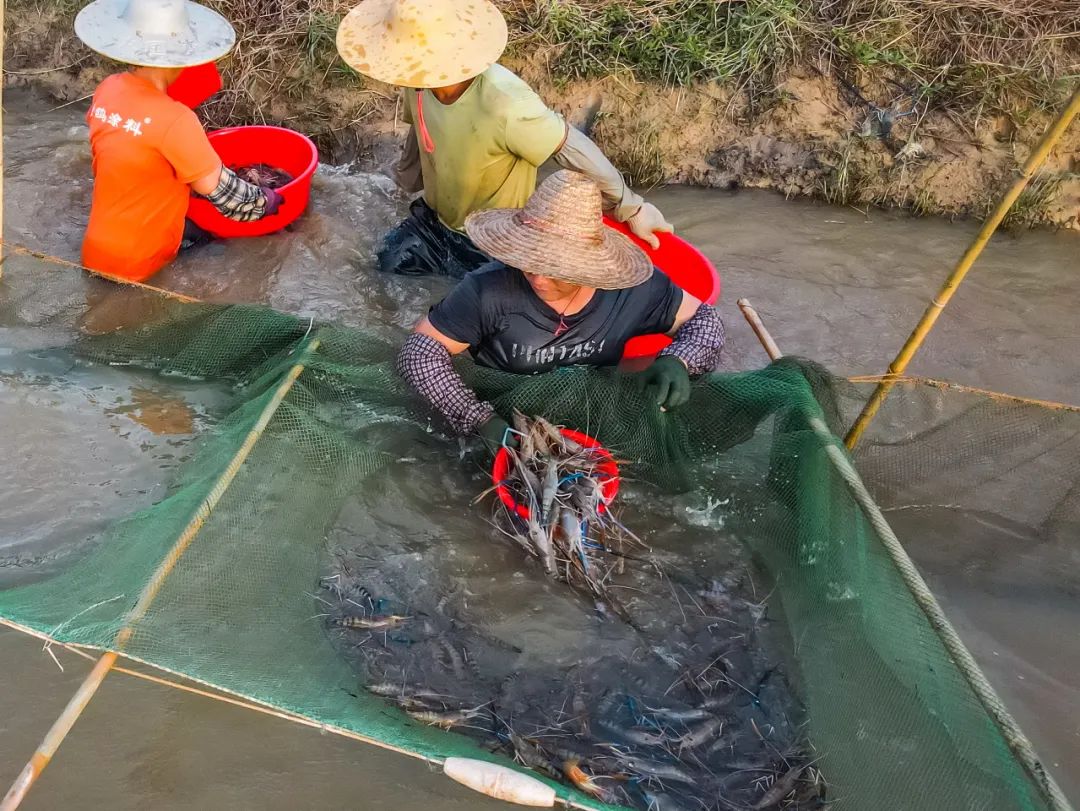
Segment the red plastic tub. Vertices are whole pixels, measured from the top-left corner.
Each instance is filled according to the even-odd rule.
[[[599,505],[601,513],[613,501],[619,489],[620,479],[618,468],[610,453],[595,439],[580,432],[565,428],[560,428],[562,435],[588,448],[596,448],[599,456],[603,459],[597,466],[598,473],[605,477],[601,488],[605,504]],[[500,448],[495,457],[492,472],[492,479],[499,497],[508,510],[525,520],[529,519],[530,511],[526,505],[516,502],[510,490],[503,483],[509,473],[510,463],[510,456],[505,448]]]
[[[303,134],[284,128],[260,125],[229,128],[213,131],[208,134],[209,140],[225,165],[232,168],[257,163],[265,163],[288,172],[295,179],[278,190],[285,199],[277,213],[254,222],[242,223],[230,220],[222,215],[205,199],[192,196],[187,215],[195,223],[219,238],[256,237],[276,232],[296,220],[305,210],[308,204],[312,179],[318,166],[318,152],[313,142]]]
[[[718,273],[710,261],[692,245],[673,234],[658,234],[661,246],[654,251],[649,245],[632,234],[627,225],[605,217],[606,225],[628,236],[648,254],[654,265],[671,278],[674,283],[687,292],[711,306],[719,300],[721,291],[721,281]],[[655,357],[660,351],[671,343],[671,338],[665,335],[654,334],[635,337],[626,343],[623,356],[624,360]]]

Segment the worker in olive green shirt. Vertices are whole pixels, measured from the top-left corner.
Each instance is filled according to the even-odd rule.
[[[398,183],[408,192],[424,192],[412,205],[410,216],[388,236],[378,258],[381,269],[405,274],[443,273],[458,277],[490,260],[463,233],[465,218],[475,210],[522,207],[536,187],[538,167],[549,159],[588,176],[602,189],[606,212],[655,248],[659,243],[656,233],[673,231],[658,209],[627,188],[622,176],[588,137],[564,122],[522,79],[496,63],[507,43],[507,26],[499,10],[487,0],[364,0],[343,19],[336,36],[339,53],[350,66],[364,75],[404,88],[404,119],[411,125],[397,170]]]

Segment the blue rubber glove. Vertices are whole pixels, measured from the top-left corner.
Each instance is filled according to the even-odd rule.
[[[690,378],[685,364],[676,356],[669,355],[659,357],[645,370],[634,375],[637,384],[644,390],[647,397],[655,401],[657,405],[665,410],[672,410],[680,407],[689,401],[691,392]]]

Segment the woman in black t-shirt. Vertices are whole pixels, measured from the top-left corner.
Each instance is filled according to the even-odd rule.
[[[398,361],[399,374],[461,434],[478,433],[493,446],[501,442],[507,425],[488,403],[481,402],[453,369],[451,356],[468,350],[478,364],[510,372],[533,374],[568,365],[616,366],[629,339],[642,334],[666,333],[675,339],[642,375],[644,383],[653,389],[658,406],[675,409],[689,399],[689,376],[714,369],[724,342],[723,324],[715,310],[674,285],[666,275],[656,272],[646,254],[623,235],[603,226],[600,190],[589,179],[570,171],[560,171],[545,180],[521,210],[496,210],[473,213],[465,224],[472,242],[498,260],[470,274],[420,322],[402,348]]]

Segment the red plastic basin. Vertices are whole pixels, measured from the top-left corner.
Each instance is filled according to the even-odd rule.
[[[627,225],[605,217],[605,224],[629,237],[648,254],[654,265],[666,274],[676,285],[707,304],[713,305],[719,300],[721,292],[721,282],[718,272],[709,260],[694,246],[673,234],[658,234],[661,246],[655,250],[631,233]],[[671,343],[670,336],[659,334],[636,336],[626,343],[623,355],[624,360],[655,357],[660,351]]]
[[[215,63],[211,62],[201,65],[184,68],[177,79],[169,85],[166,91],[171,98],[193,109],[197,107],[222,89],[222,80]]]
[[[601,487],[604,503],[600,505],[599,511],[603,512],[614,499],[619,489],[620,479],[618,468],[610,453],[594,438],[572,429],[560,428],[562,435],[588,448],[595,448],[599,457],[604,459],[595,466],[598,473],[605,477]],[[526,505],[517,502],[504,482],[510,471],[510,457],[506,448],[500,448],[495,457],[492,472],[492,479],[499,497],[508,510],[525,520],[529,519],[530,511]]]
[[[266,235],[280,230],[297,219],[305,210],[308,204],[312,179],[318,166],[318,152],[313,142],[302,134],[285,128],[258,125],[222,129],[208,133],[209,140],[225,165],[232,168],[258,163],[264,163],[283,170],[293,176],[293,180],[278,190],[285,199],[277,213],[254,222],[244,223],[232,221],[222,215],[206,200],[192,195],[186,217],[218,238],[254,237]]]

